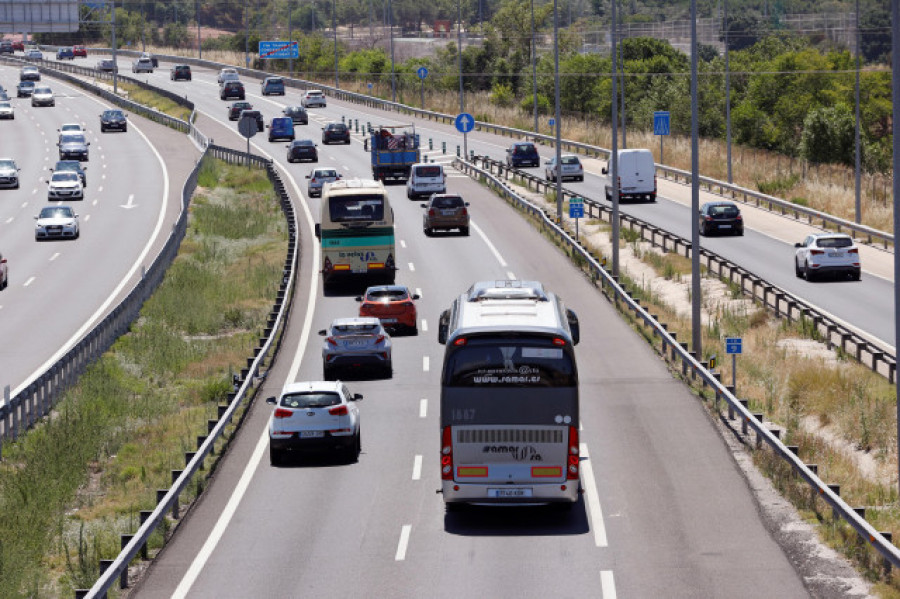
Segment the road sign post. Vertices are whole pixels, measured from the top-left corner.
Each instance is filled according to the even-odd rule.
[[[658,135],[660,138],[660,163],[664,164],[663,142],[664,136],[669,135],[670,133],[670,113],[667,111],[656,111],[654,114],[653,127],[654,125],[654,135]]]
[[[572,197],[569,201],[569,217],[575,219],[576,231],[576,242],[579,242],[579,219],[584,217],[584,207],[583,198],[577,197]],[[559,176],[559,170],[556,175]]]
[[[420,79],[420,90],[421,100],[420,98],[421,107],[424,111],[424,84],[426,77],[427,79],[428,72],[427,68],[423,66],[417,70],[417,74]]]
[[[732,355],[732,386],[735,391],[732,392],[736,394],[736,356],[742,353],[742,338],[726,338],[726,353]]]
[[[475,121],[474,117],[470,114],[465,112],[457,115],[455,121],[455,125],[458,131],[462,132],[464,137],[463,156],[466,160],[468,156],[467,143],[467,134],[474,129]]]
[[[247,148],[247,164],[249,169],[250,164],[249,160],[250,150],[250,138],[256,135],[258,131],[258,124],[255,116],[243,114],[238,123],[238,131],[246,138]]]

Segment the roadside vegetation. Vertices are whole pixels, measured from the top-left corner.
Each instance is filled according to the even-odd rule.
[[[276,197],[264,171],[232,166],[208,158],[203,165],[190,213],[189,230],[176,259],[156,293],[146,303],[137,322],[97,363],[90,367],[52,413],[16,443],[6,443],[0,469],[0,597],[72,597],[76,588],[89,588],[99,575],[99,559],[118,555],[121,535],[132,533],[139,527],[139,511],[154,509],[157,490],[171,486],[171,471],[184,468],[186,452],[196,450],[196,436],[206,434],[208,419],[217,419],[217,407],[232,389],[231,373],[239,371],[255,347],[280,283],[287,246],[287,228]],[[151,542],[151,549],[159,547],[168,529],[165,525]],[[195,498],[201,479],[182,496],[182,503]]]
[[[148,106],[169,115],[182,120],[188,122],[191,114],[190,110],[176,103],[169,98],[142,88],[136,85],[119,80],[118,86],[120,90],[120,93],[125,92],[128,99],[143,105]]]

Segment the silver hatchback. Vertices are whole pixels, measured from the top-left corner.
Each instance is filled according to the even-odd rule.
[[[308,185],[308,193],[309,197],[321,197],[324,183],[330,183],[341,179],[341,176],[335,168],[321,167],[315,169],[305,177],[309,180]]]
[[[584,176],[583,167],[578,156],[569,154],[563,154],[560,159],[562,180],[571,179],[577,181],[584,181]],[[559,170],[556,163],[556,158],[555,156],[545,161],[545,178],[549,181],[555,181]]]
[[[319,330],[319,335],[325,337],[322,348],[323,368],[323,375],[326,380],[333,380],[338,370],[350,370],[354,371],[373,370],[380,371],[385,377],[390,378],[392,374],[392,341],[378,318],[370,317],[336,318],[327,329]]]

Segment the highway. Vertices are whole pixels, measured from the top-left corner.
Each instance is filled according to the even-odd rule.
[[[128,133],[99,133],[99,115],[108,105],[82,90],[45,76],[42,83],[50,84],[56,97],[56,107],[31,107],[29,98],[15,98],[18,68],[0,64],[0,83],[10,92],[16,119],[0,121],[1,155],[15,159],[20,169],[20,189],[0,189],[0,247],[9,264],[10,285],[0,293],[0,338],[7,340],[0,349],[0,387],[13,394],[27,381],[57,359],[122,297],[141,276],[141,268],[150,264],[180,211],[181,186],[199,154],[185,136],[139,117],[132,118]],[[59,125],[74,122],[85,124],[91,144],[84,201],[67,201],[79,215],[81,235],[78,240],[34,241],[34,217],[47,202],[47,182],[58,156],[56,145]]]
[[[276,469],[268,464],[265,426],[272,408],[258,401],[206,490],[134,592],[136,597],[266,597],[270,596],[489,597],[807,597],[809,580],[800,575],[770,534],[754,498],[715,425],[693,395],[671,376],[647,343],[626,326],[599,292],[510,207],[469,179],[451,170],[447,187],[471,202],[472,236],[423,236],[419,201],[407,201],[402,185],[389,186],[397,227],[398,281],[419,293],[420,335],[395,338],[392,379],[349,381],[350,391],[362,393],[362,456],[350,465],[324,458],[300,460]],[[448,514],[439,495],[437,406],[442,349],[436,340],[437,315],[475,280],[508,278],[539,279],[582,317],[582,341],[576,350],[581,377],[583,498],[569,515],[538,508],[473,510]],[[286,381],[321,378],[320,338],[314,333],[337,317],[356,314],[355,292],[323,296],[315,262],[314,207],[305,197],[304,176],[315,166],[335,166],[346,176],[369,177],[369,159],[356,135],[351,146],[319,146],[319,164],[286,164],[284,142],[268,143],[262,134],[252,140],[254,151],[271,155],[285,174],[300,209],[302,262],[294,313],[281,353],[265,383],[261,397],[277,394]],[[214,73],[194,67],[194,82],[169,82],[167,67],[146,78],[156,85],[186,93],[203,114],[198,125],[219,144],[242,149],[245,143],[225,117],[227,103],[218,99]],[[310,125],[298,127],[298,136],[319,140],[321,124],[344,115],[376,122],[399,122],[396,116],[363,115],[360,108],[331,101],[327,109],[312,109]],[[248,99],[270,119],[298,96],[261,98],[256,82],[247,81]],[[479,134],[469,138],[469,148],[497,156],[505,141]],[[419,134],[456,138],[444,127],[420,123]],[[599,179],[588,177],[585,189],[602,190]],[[670,208],[661,200],[655,208],[661,212]]]

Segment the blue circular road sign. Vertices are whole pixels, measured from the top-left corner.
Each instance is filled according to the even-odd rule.
[[[424,67],[420,67],[417,71],[417,74],[419,78],[424,80],[427,76],[428,72],[427,68],[423,66]]]
[[[368,89],[372,89],[373,88],[373,84],[372,83],[368,83]]]
[[[455,119],[455,125],[458,131],[464,133],[468,133],[474,129],[475,121],[474,117],[468,113],[459,113]]]

